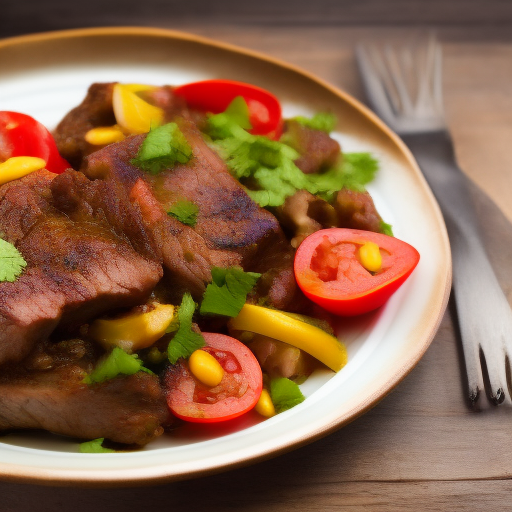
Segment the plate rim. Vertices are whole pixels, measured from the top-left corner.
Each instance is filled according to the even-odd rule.
[[[390,393],[416,366],[430,345],[439,327],[446,309],[451,288],[452,275],[451,254],[446,227],[439,207],[411,152],[398,136],[366,106],[351,95],[305,69],[267,54],[233,44],[182,31],[152,27],[120,26],[106,26],[42,32],[0,39],[0,52],[15,46],[36,44],[41,42],[109,36],[131,36],[168,39],[197,43],[239,55],[251,57],[293,72],[321,86],[354,108],[392,141],[422,184],[424,191],[436,213],[436,222],[442,229],[441,238],[447,259],[446,263],[447,269],[443,293],[439,300],[440,306],[434,319],[429,319],[428,332],[423,341],[399,366],[395,372],[382,382],[366,401],[335,420],[311,433],[306,437],[288,443],[276,449],[270,448],[255,455],[246,456],[235,461],[197,469],[192,472],[173,473],[160,466],[155,475],[155,468],[136,468],[124,471],[116,471],[109,469],[98,471],[55,468],[51,469],[6,463],[0,463],[0,480],[23,483],[34,483],[53,486],[108,487],[122,487],[130,485],[149,485],[210,475],[270,459],[315,441],[326,436],[362,416]]]

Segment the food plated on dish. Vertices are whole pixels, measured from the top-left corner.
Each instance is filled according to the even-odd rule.
[[[279,102],[270,92],[250,84],[226,80],[206,80],[176,87],[142,84],[94,83],[81,103],[64,116],[51,136],[41,124],[25,114],[0,111],[3,161],[0,165],[0,224],[4,248],[0,258],[9,271],[0,276],[0,363],[4,369],[0,382],[0,430],[41,429],[87,441],[80,444],[80,452],[115,451],[102,443],[115,443],[119,450],[142,446],[184,422],[213,423],[232,420],[253,410],[266,418],[289,409],[305,400],[298,386],[321,364],[337,373],[347,362],[346,348],[335,335],[329,312],[339,315],[364,314],[381,306],[415,269],[420,256],[413,247],[391,236],[391,226],[383,221],[365,187],[377,172],[378,163],[367,153],[344,153],[331,135],[337,120],[327,113],[283,119]]]
[[[48,183],[35,191],[35,196],[48,185],[51,197],[42,193],[51,205],[51,219],[41,223],[41,231],[47,234],[51,232],[50,226],[59,225],[60,232],[68,231],[68,225],[60,226],[62,212],[66,223],[71,223],[78,234],[69,236],[83,239],[80,223],[86,219],[89,238],[94,241],[98,232],[102,234],[100,249],[106,246],[104,259],[93,262],[101,268],[111,264],[119,273],[118,277],[122,277],[124,270],[117,262],[118,255],[108,251],[115,247],[123,253],[124,261],[129,262],[132,268],[144,269],[143,274],[152,275],[153,282],[129,279],[129,283],[120,279],[119,290],[107,300],[92,301],[92,306],[82,313],[76,301],[72,307],[64,304],[63,309],[72,313],[67,321],[52,329],[52,338],[64,352],[49,353],[42,349],[37,364],[51,364],[50,359],[58,360],[62,372],[74,365],[77,370],[76,378],[81,388],[87,391],[83,399],[84,404],[98,396],[97,390],[111,388],[112,393],[116,393],[114,382],[137,380],[158,383],[159,392],[154,395],[156,406],[153,411],[158,419],[153,425],[157,425],[146,440],[161,434],[162,429],[171,430],[170,434],[162,435],[148,444],[144,451],[128,451],[133,443],[117,439],[105,442],[104,447],[121,451],[102,468],[109,468],[118,457],[128,457],[135,453],[156,454],[174,446],[180,447],[173,457],[173,463],[187,452],[192,453],[189,435],[198,439],[208,439],[202,456],[203,460],[208,458],[208,451],[212,446],[219,449],[224,439],[234,447],[239,439],[248,439],[244,435],[259,435],[270,429],[277,435],[271,435],[272,442],[281,443],[277,427],[321,401],[342,381],[353,378],[355,370],[367,356],[372,343],[390,327],[387,318],[390,312],[394,315],[398,304],[403,304],[403,293],[388,306],[361,318],[359,322],[361,336],[354,342],[349,332],[355,321],[336,322],[336,331],[341,333],[348,349],[349,362],[344,369],[335,374],[344,363],[341,358],[332,370],[327,369],[328,362],[321,360],[322,355],[313,354],[320,362],[308,357],[307,363],[292,367],[293,371],[303,371],[301,375],[289,374],[290,379],[300,383],[300,389],[307,398],[300,405],[267,420],[253,407],[249,413],[224,423],[237,426],[224,428],[222,437],[218,437],[220,430],[206,425],[190,428],[190,417],[183,422],[184,413],[169,414],[167,393],[164,386],[162,403],[161,382],[165,382],[170,386],[180,375],[170,375],[169,367],[176,368],[183,364],[184,358],[179,356],[174,365],[170,362],[171,341],[186,331],[178,326],[189,326],[188,333],[193,339],[195,334],[214,332],[240,339],[244,345],[259,344],[260,353],[253,347],[253,353],[262,360],[262,352],[276,350],[276,344],[268,346],[268,339],[261,339],[278,335],[266,331],[268,324],[278,326],[278,330],[285,338],[290,328],[317,334],[306,336],[302,350],[312,348],[307,346],[307,341],[319,337],[333,341],[328,324],[331,317],[317,312],[321,310],[308,301],[304,301],[308,306],[301,306],[301,300],[289,299],[295,295],[304,298],[293,276],[293,256],[301,241],[310,234],[306,230],[337,226],[332,220],[333,209],[337,216],[333,198],[328,196],[333,188],[329,185],[317,195],[306,188],[312,186],[320,187],[314,175],[326,175],[327,164],[321,173],[302,173],[305,177],[292,193],[284,196],[284,201],[279,204],[286,182],[282,175],[270,183],[262,170],[265,166],[255,166],[252,161],[246,169],[239,165],[246,175],[234,178],[231,163],[241,163],[233,149],[240,141],[227,140],[234,137],[219,136],[219,130],[230,127],[225,124],[226,117],[238,119],[237,126],[251,137],[264,137],[272,151],[261,157],[261,138],[257,141],[258,150],[252,149],[256,161],[266,157],[266,168],[276,169],[275,158],[283,158],[282,145],[278,151],[272,143],[283,144],[294,151],[286,150],[284,156],[297,167],[298,151],[290,144],[276,141],[279,136],[275,127],[265,134],[250,133],[251,129],[240,127],[240,113],[236,105],[230,107],[227,117],[224,111],[207,116],[197,108],[189,108],[189,118],[182,121],[167,119],[153,121],[149,137],[145,133],[135,134],[124,126],[123,115],[112,117],[115,96],[136,96],[146,104],[164,110],[151,96],[155,95],[165,103],[165,87],[146,87],[146,83],[196,83],[181,79],[160,81],[144,79],[145,92],[128,81],[115,85],[111,82],[105,84],[112,89],[111,117],[85,129],[80,136],[64,134],[70,148],[82,146],[86,150],[73,162],[74,171],[66,171],[54,177],[46,177]],[[215,197],[223,187],[244,204],[242,219],[247,230],[233,231],[225,214],[222,218],[204,214],[215,210],[215,201],[209,202],[204,191]],[[171,137],[181,138],[180,133],[191,148],[191,153],[185,145],[177,149],[178,158],[172,165],[173,169],[155,170],[151,145],[141,149],[143,142],[155,136],[165,139]],[[287,198],[295,196],[297,190],[304,190],[314,196],[327,194],[314,201],[305,194],[301,194],[302,209],[315,202],[312,212],[318,205],[322,217],[309,216],[308,225],[300,224],[300,230],[293,227],[294,219],[286,219],[286,209],[283,205]],[[98,365],[108,360],[107,355],[121,353],[129,355],[128,366],[138,367],[136,373],[103,380],[110,371],[110,362],[98,372]],[[212,155],[217,163],[220,154],[227,164],[227,170],[219,171],[213,164],[216,180],[208,181],[208,177],[195,171],[194,188],[187,181],[186,169],[190,169],[198,159],[199,154],[212,169]],[[376,200],[383,218],[390,221],[404,239],[416,242],[397,219],[396,213],[382,199],[382,192],[378,189],[383,180],[378,173],[375,189],[377,193]],[[285,113],[284,137],[294,131],[287,126],[296,123],[301,129],[315,117],[314,113],[330,109],[329,102],[324,102],[323,109],[317,108],[310,112],[287,113],[288,99],[283,102]],[[167,333],[154,340],[160,332],[158,328],[144,331],[144,335],[120,341],[119,330],[130,329],[151,318]],[[241,275],[247,291],[239,312],[224,295],[229,283],[235,282],[238,290]],[[356,153],[367,153],[368,148],[377,158],[383,170],[388,172],[387,155],[375,150],[375,145],[362,142],[354,151],[344,151],[344,155]],[[86,435],[79,432],[77,440],[71,439],[64,451],[77,452],[82,440],[89,439],[96,441],[101,437],[112,440],[111,435],[91,432]],[[57,119],[46,120],[47,126],[54,128],[66,113],[80,102],[87,89],[82,80],[82,98],[77,97],[73,103],[67,101],[67,107],[61,109]],[[246,241],[248,232],[253,237],[267,237],[273,262],[258,252],[265,244],[259,243],[249,245]],[[35,446],[27,437],[8,435],[4,439],[13,446]],[[340,123],[330,139],[335,141],[341,138],[342,148],[347,147],[337,131],[345,131],[345,122],[350,132],[350,124],[336,113]],[[67,154],[57,128],[54,133],[62,153],[70,162],[78,157],[70,150]],[[193,245],[193,256],[199,254],[203,263],[181,249],[181,258],[170,258],[171,254],[180,256],[179,249],[187,242]],[[329,409],[335,423],[343,417],[336,411],[338,398],[331,397]],[[49,240],[46,247],[37,248],[41,257],[51,248],[61,250],[54,240]],[[44,172],[37,171],[11,183],[28,182]],[[70,266],[74,277],[81,272],[93,272],[88,268],[73,267],[79,258]],[[221,302],[233,307],[229,314],[215,309]],[[180,243],[170,248],[169,233],[181,237]],[[203,129],[197,130],[205,121],[212,123],[217,133]],[[321,425],[325,420],[322,413],[316,417],[322,423],[314,428],[314,432],[327,431]],[[307,317],[322,317],[321,322],[313,325],[304,321]],[[116,137],[123,140],[106,140],[112,144],[102,147],[101,137]],[[232,454],[230,461],[253,459],[254,454],[240,457]],[[302,316],[286,321],[281,315],[291,312]],[[140,294],[136,303],[131,302],[133,289],[138,289]],[[181,417],[169,424],[167,419],[162,420],[163,411],[172,418]],[[311,439],[311,434],[297,432],[292,435],[307,439]],[[269,378],[260,384],[272,394]],[[203,193],[196,196],[190,194],[203,184]],[[193,315],[187,318],[184,314],[194,308],[194,301],[197,306]],[[40,368],[36,370],[51,376],[53,370]],[[30,262],[17,279],[23,279],[23,272],[30,272]],[[295,289],[294,293],[282,283],[292,283]],[[80,246],[85,253],[90,250],[85,242]],[[229,212],[228,201],[224,200],[224,213]],[[131,411],[141,408],[135,399]],[[215,293],[206,292],[211,285],[217,288]],[[149,346],[140,346],[141,338],[145,338]],[[104,409],[114,413],[116,408],[106,405]],[[313,375],[304,381],[304,376],[313,369]],[[96,448],[84,446],[84,450],[94,450],[100,446],[96,442]],[[44,116],[36,116],[33,110],[28,109],[36,118],[45,120]],[[272,318],[265,320],[261,315],[270,313]],[[254,325],[256,321],[256,326],[265,328],[261,334]],[[147,441],[141,438],[136,444],[142,445]],[[78,454],[81,459],[94,456]],[[210,398],[204,392],[200,400]],[[115,87],[123,93],[114,95]],[[279,340],[289,344],[292,339],[288,336],[288,340]],[[264,372],[270,377],[270,370],[264,368]],[[256,384],[254,395],[258,395],[259,390]],[[69,265],[69,257],[61,259]],[[75,359],[72,364],[70,358],[71,351]],[[142,402],[149,403],[142,393]],[[115,287],[107,286],[109,294]],[[75,121],[71,124],[76,127],[81,123]],[[42,343],[36,340],[35,345],[42,347]],[[78,353],[82,353],[82,359],[76,359]],[[191,299],[183,300],[189,292]],[[30,452],[30,457],[37,457],[36,453]],[[220,293],[223,300],[218,299],[216,293]],[[58,270],[69,271],[69,266]],[[204,384],[211,390],[213,384]],[[166,159],[170,155],[157,155]],[[132,260],[133,253],[137,256],[137,260]],[[426,256],[427,261],[435,251]],[[53,383],[45,382],[51,389]],[[79,317],[90,315],[87,320]],[[343,347],[336,339],[336,346]],[[141,428],[147,433],[152,429]],[[49,284],[44,290],[52,290]],[[253,425],[248,428],[239,430],[247,425]],[[71,279],[66,278],[68,283],[73,284]],[[282,227],[276,220],[279,216]],[[333,111],[338,108],[335,101]],[[344,324],[343,329],[339,330],[340,324]],[[237,195],[241,189],[244,195]],[[412,274],[418,280],[416,271]],[[207,333],[202,339],[209,339]],[[55,442],[51,440],[50,445],[55,446]],[[158,141],[153,148],[161,145]],[[298,208],[299,202],[291,210]],[[350,392],[342,396],[350,397]],[[306,427],[306,422],[298,422]],[[59,429],[49,427],[54,432]],[[242,142],[247,146],[248,139]],[[63,251],[68,250],[64,243]],[[365,373],[356,372],[362,377]],[[387,348],[393,352],[392,345]],[[252,221],[255,215],[258,221]],[[33,236],[36,241],[36,229]],[[9,105],[11,111],[14,105]]]

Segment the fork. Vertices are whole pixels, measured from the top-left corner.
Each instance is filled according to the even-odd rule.
[[[457,165],[452,142],[444,117],[442,97],[442,57],[440,44],[431,36],[425,45],[396,49],[387,44],[382,48],[367,44],[356,46],[356,58],[367,97],[372,108],[402,139],[414,155],[441,208],[449,234],[453,265],[453,289],[468,381],[469,400],[473,408],[477,406],[481,390],[485,393],[484,375],[489,386],[488,393],[491,402],[498,405],[504,402],[512,404],[507,379],[512,340],[512,310],[489,261],[479,232],[478,221],[469,193],[469,180]]]

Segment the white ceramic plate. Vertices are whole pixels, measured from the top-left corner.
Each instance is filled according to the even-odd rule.
[[[228,468],[271,456],[309,442],[342,426],[366,411],[391,390],[417,363],[431,342],[446,307],[451,279],[451,262],[446,230],[436,203],[408,150],[376,117],[348,95],[293,67],[258,54],[184,34],[153,29],[118,28],[81,30],[30,36],[0,41],[0,109],[24,112],[53,128],[66,112],[80,102],[91,82],[112,81],[176,85],[196,80],[217,77],[236,79],[256,84],[271,90],[282,102],[285,117],[328,110],[334,112],[340,121],[335,135],[346,151],[371,151],[381,162],[381,171],[370,189],[381,215],[393,225],[395,235],[416,247],[421,255],[421,261],[409,280],[380,311],[357,319],[340,321],[340,331],[349,351],[349,363],[336,375],[326,371],[317,373],[301,387],[308,400],[293,409],[265,421],[258,420],[255,414],[228,425],[216,428],[192,426],[160,439],[138,452],[109,454],[78,454],[76,442],[48,435],[10,435],[0,438],[0,478],[27,481],[73,482],[77,484],[116,484],[184,478]]]

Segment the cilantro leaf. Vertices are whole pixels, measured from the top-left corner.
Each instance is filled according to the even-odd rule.
[[[170,207],[167,213],[171,216],[175,218],[182,223],[189,226],[193,227],[196,225],[199,208],[196,204],[190,201],[184,200],[183,201],[179,201]]]
[[[0,282],[8,281],[9,282],[14,282],[17,277],[22,273],[27,264],[27,263],[21,254],[14,245],[0,238]]]
[[[374,179],[379,167],[377,160],[370,155],[372,154],[361,152],[363,153],[344,153],[341,163],[339,171],[342,175],[344,180],[344,186],[351,189],[358,190],[364,190],[364,186],[369,183]]]
[[[196,350],[205,346],[205,340],[201,334],[192,331],[192,320],[196,305],[191,295],[187,292],[183,297],[181,304],[178,310],[178,314],[179,326],[175,335],[171,340],[168,346],[168,358],[171,363],[175,364],[179,358],[187,358]]]
[[[223,268],[215,267],[212,270],[212,278],[213,282],[208,285],[204,294],[200,309],[200,314],[205,315],[214,314],[232,317],[236,317],[245,303],[248,294],[261,276],[261,274],[250,272],[244,272],[242,268],[238,267]]]
[[[383,221],[381,221],[380,229],[380,233],[386,234],[386,235],[390,236],[394,236],[393,234],[392,225]]]
[[[297,384],[289,379],[283,377],[281,378],[273,379],[270,384],[270,393],[272,401],[276,410],[279,413],[292,408],[305,400],[305,398]]]
[[[332,132],[336,126],[337,120],[335,115],[331,113],[325,112],[320,112],[315,114],[312,118],[302,116],[298,116],[291,119],[293,121],[295,121],[302,125],[310,128],[316,130],[322,131],[328,133]]]
[[[246,130],[250,130],[252,126],[249,119],[249,109],[247,104],[245,100],[242,96],[236,96],[232,101],[224,112],[230,119],[241,127]]]
[[[209,136],[213,139],[224,139],[233,137],[239,139],[243,139],[247,129],[253,128],[249,121],[249,112],[247,104],[241,96],[235,98],[230,104],[224,112],[217,114],[210,114],[208,117],[208,123],[206,131]]]
[[[93,440],[82,443],[79,445],[79,449],[80,453],[114,453],[115,450],[103,447],[102,444],[104,442],[104,438],[99,438]]]
[[[192,155],[192,150],[186,139],[176,123],[168,123],[150,131],[141,145],[137,156],[132,160],[132,164],[152,174],[156,174],[164,170],[172,167],[177,163],[183,164],[188,162]]]
[[[87,384],[100,383],[113,378],[119,375],[131,375],[141,371],[152,373],[151,371],[144,367],[142,362],[136,354],[130,355],[118,347],[115,347],[109,355],[97,365],[93,372],[84,378],[83,382]]]
[[[338,164],[321,173],[304,174],[293,162],[300,156],[296,150],[281,141],[274,141],[262,136],[252,135],[228,119],[223,117],[224,126],[210,133],[213,139],[212,146],[225,161],[232,175],[243,184],[251,184],[247,192],[253,200],[263,207],[274,207],[282,205],[287,197],[302,189],[329,201],[343,186],[356,190],[364,190],[365,185],[373,179],[378,169],[378,162],[368,153],[345,153]]]

